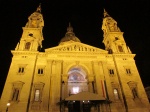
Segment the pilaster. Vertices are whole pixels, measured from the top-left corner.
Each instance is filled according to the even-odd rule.
[[[62,61],[56,60],[58,61],[53,61],[52,68],[51,84],[52,91],[51,92],[51,101],[52,111],[57,111],[55,112],[59,111],[60,107],[60,105],[57,105],[60,101],[61,85],[61,76],[62,72],[61,74],[62,64],[61,66]]]

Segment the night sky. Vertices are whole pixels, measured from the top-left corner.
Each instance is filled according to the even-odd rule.
[[[0,94],[1,94],[6,78],[11,61],[12,56],[10,50],[14,50],[22,35],[22,27],[24,27],[28,20],[28,18],[36,9],[41,2],[42,6],[42,12],[44,19],[45,25],[43,29],[44,40],[43,43],[43,49],[52,47],[57,46],[61,38],[65,35],[68,24],[71,22],[72,27],[73,25],[75,35],[80,39],[82,43],[88,44],[105,50],[103,42],[102,44],[103,37],[103,33],[101,29],[103,16],[104,7],[109,14],[109,15],[117,21],[119,27],[124,34],[124,38],[127,45],[131,50],[133,54],[136,54],[135,59],[144,87],[150,86],[150,59],[149,55],[150,51],[150,37],[149,33],[150,27],[150,0],[1,0],[0,3],[0,27],[0,71]]]

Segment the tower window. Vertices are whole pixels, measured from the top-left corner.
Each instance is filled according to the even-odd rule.
[[[119,40],[118,37],[115,37],[115,40]]]
[[[19,67],[18,73],[24,73],[24,67]]]
[[[130,69],[126,69],[126,73],[129,74],[131,74],[131,70]]]
[[[12,97],[12,101],[17,101],[18,99],[18,98],[20,91],[18,88],[14,88]]]
[[[30,49],[31,43],[29,42],[28,41],[25,45],[25,49],[28,50]]]
[[[114,70],[113,69],[109,69],[109,73],[111,77],[112,76],[114,75]]]
[[[123,52],[123,50],[122,46],[118,45],[120,46],[118,46],[119,52]]]
[[[25,67],[28,65],[24,64],[20,64],[19,66],[18,64],[18,68],[17,73],[20,74],[24,74],[25,72]]]
[[[38,71],[39,76],[40,74],[44,74],[44,69],[43,68],[39,68]]]
[[[33,34],[31,33],[29,33],[29,36],[33,37]]]
[[[37,68],[37,72],[36,70],[37,75],[44,75],[45,70],[45,66],[43,65],[38,65]]]

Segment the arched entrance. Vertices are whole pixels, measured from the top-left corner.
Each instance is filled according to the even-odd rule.
[[[68,92],[69,96],[71,96],[69,95],[80,93],[78,92],[88,91],[87,76],[86,72],[80,67],[75,67],[71,69],[70,69],[68,73],[68,90],[69,94]]]
[[[75,68],[71,68],[68,72],[68,92],[69,96],[76,94],[77,94],[84,91],[88,91],[88,86],[87,82],[88,83],[87,79],[87,75],[85,71],[80,67],[73,67]],[[78,100],[78,101],[76,100],[74,101],[72,101],[68,102],[68,106],[69,112],[81,112],[83,106],[83,102]]]
[[[68,72],[68,76],[66,78],[64,77],[63,79],[68,79],[67,82],[69,83],[67,83],[63,81],[63,84],[64,86],[62,86],[63,94],[64,92],[67,97],[65,97],[60,103],[61,106],[62,104],[62,108],[60,107],[63,110],[60,112],[65,112],[65,108],[67,111],[68,112],[93,112],[93,111],[97,112],[104,111],[109,112],[108,104],[111,102],[108,100],[106,100],[106,98],[99,95],[93,92],[91,92],[88,86],[89,86],[88,78],[87,73],[83,68],[79,66],[80,67],[75,67],[71,68]],[[65,87],[66,89],[64,89],[63,88]],[[66,90],[67,88],[68,91],[66,91]]]

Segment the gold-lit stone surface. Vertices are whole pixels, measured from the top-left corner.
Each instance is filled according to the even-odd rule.
[[[43,18],[41,12],[41,7],[39,6],[36,11],[29,17],[29,21],[23,29],[23,33],[19,43],[18,44],[15,49],[11,51],[13,55],[12,61],[10,67],[7,78],[1,98],[0,103],[0,112],[5,112],[7,107],[8,101],[11,105],[8,107],[10,112],[60,112],[60,105],[57,103],[66,98],[71,94],[77,93],[82,91],[86,91],[94,93],[99,95],[100,97],[107,98],[111,101],[109,108],[112,112],[127,112],[126,109],[129,112],[149,112],[148,108],[149,104],[139,73],[136,66],[134,58],[135,54],[132,54],[124,39],[123,34],[117,25],[117,22],[104,11],[104,16],[102,28],[104,32],[104,37],[103,42],[105,45],[105,50],[88,45],[80,42],[80,41],[75,35],[72,28],[68,29],[65,38],[61,40],[58,46],[50,48],[45,49],[45,52],[39,52],[37,47],[41,47],[43,38],[42,33],[42,29],[44,25]],[[12,100],[14,87],[20,90],[16,101]],[[34,95],[36,89],[40,90],[40,94],[39,101],[35,101],[35,93]],[[100,111],[108,112],[106,105],[100,103]],[[132,89],[136,87],[137,91],[137,96],[135,99],[132,93]],[[98,107],[92,107],[90,112],[98,112]],[[63,105],[61,108],[64,112],[68,112],[67,106],[63,107]],[[114,89],[117,89],[119,97],[117,98],[114,93]],[[18,68],[24,68],[24,72],[18,73]],[[114,70],[112,75],[109,70]],[[42,69],[44,71],[39,71]],[[127,74],[127,70],[129,70]]]

